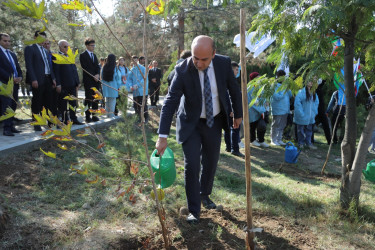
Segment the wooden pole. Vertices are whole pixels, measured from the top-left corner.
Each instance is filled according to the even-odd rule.
[[[245,11],[242,7],[240,10],[240,33],[241,41],[240,50],[241,72],[241,84],[242,98],[243,114],[243,118],[245,141],[245,162],[246,184],[247,208],[246,207],[247,220],[246,241],[246,249],[255,249],[254,240],[254,232],[251,231],[253,227],[252,222],[252,197],[251,174],[251,164],[250,141],[250,133],[249,112],[248,108],[247,87],[246,57],[245,38],[245,24],[246,18]]]

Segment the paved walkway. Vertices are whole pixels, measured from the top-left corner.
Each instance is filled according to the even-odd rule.
[[[19,133],[16,133],[15,136],[3,136],[3,126],[0,122],[0,157],[5,157],[11,153],[15,153],[28,150],[31,146],[35,146],[42,143],[44,141],[40,135],[45,131],[45,127],[42,132],[35,132],[32,125],[30,125],[31,119],[29,120],[24,120],[15,124],[16,128],[23,132]],[[108,125],[117,122],[122,117],[108,118],[104,115],[100,117],[100,121],[82,125],[72,125],[72,131],[83,128],[88,126],[97,127]],[[131,103],[131,107],[128,111],[129,114],[134,114],[134,110]],[[79,97],[83,97],[84,93],[83,91],[79,91]],[[77,114],[79,120],[83,123],[83,117]],[[159,103],[162,103],[164,98],[160,97]],[[22,96],[21,92],[19,96]],[[1,165],[1,159],[0,161],[0,167]],[[129,99],[130,103],[132,101]]]

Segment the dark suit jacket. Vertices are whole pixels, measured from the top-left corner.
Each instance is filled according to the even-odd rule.
[[[0,48],[0,82],[7,84],[9,80],[9,78],[13,76],[14,72],[14,71],[10,63],[6,54]],[[10,51],[10,53],[12,57],[15,64],[16,69],[19,77],[22,77],[22,72],[16,56],[13,52]]]
[[[55,70],[57,86],[61,85],[62,89],[73,88],[78,86],[79,84],[79,78],[76,66],[75,64],[55,64]]]
[[[31,83],[31,82],[37,80],[39,85],[44,83],[45,70],[45,66],[43,58],[41,53],[37,45],[35,44],[26,47],[24,52],[26,69],[26,83],[32,84]],[[55,81],[55,76],[53,71],[53,67],[51,62],[48,58],[49,53],[46,49],[42,48],[45,52],[50,69],[51,78]]]
[[[82,53],[81,53],[79,58],[80,60],[81,67],[87,71],[92,75],[100,74],[100,69],[98,60],[95,54],[94,55],[94,63],[92,60],[88,52],[86,51]],[[95,84],[97,83],[93,77],[88,74],[84,71],[83,72],[83,77],[82,81],[84,84],[85,85]]]
[[[176,132],[177,136],[176,138],[179,143],[182,143],[189,137],[199,121],[202,108],[202,94],[198,71],[192,62],[192,58],[188,58],[175,68],[175,74],[164,104],[162,109],[158,133],[168,135],[170,131],[171,122],[177,106],[179,105],[176,121],[177,121]],[[234,75],[231,66],[231,61],[229,57],[220,55],[216,55],[213,60],[215,75],[219,97],[220,108],[225,120],[222,128],[228,128],[228,110],[226,98],[227,89],[231,97],[233,110],[235,118],[242,118],[242,105],[240,89],[236,83]]]
[[[162,73],[160,69],[158,68],[153,68],[149,70],[149,76],[148,74],[149,84],[149,88],[152,87],[159,87],[160,85],[160,80],[162,77]],[[154,78],[156,78],[156,83],[153,82],[150,80]]]

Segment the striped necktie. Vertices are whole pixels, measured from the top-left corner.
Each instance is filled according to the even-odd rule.
[[[208,69],[208,68],[204,70],[204,96],[205,100],[206,118],[206,125],[211,129],[214,123],[213,108],[211,89],[210,82],[210,81],[207,73]]]

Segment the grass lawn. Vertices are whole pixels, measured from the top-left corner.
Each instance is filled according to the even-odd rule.
[[[0,173],[0,199],[11,217],[6,230],[1,234],[0,249],[26,248],[111,249],[162,248],[163,244],[159,223],[154,203],[149,196],[151,190],[150,179],[147,167],[133,160],[131,164],[125,158],[146,162],[141,131],[138,126],[126,125],[123,121],[95,132],[93,136],[75,137],[81,141],[64,143],[71,149],[66,151],[57,148],[55,141],[47,141],[42,145],[42,149],[57,153],[57,159],[48,158],[37,149],[0,160],[3,169]],[[341,165],[339,145],[334,146],[326,170],[330,174],[321,177],[320,173],[329,146],[318,144],[318,150],[306,150],[301,153],[297,164],[284,164],[284,149],[280,147],[265,149],[251,147],[253,214],[254,227],[264,228],[263,233],[256,233],[255,238],[258,249],[372,249],[375,244],[375,185],[363,179],[362,183],[359,212],[343,211],[339,208],[339,194]],[[166,196],[162,203],[166,212],[166,221],[174,249],[245,249],[243,228],[246,224],[246,194],[244,160],[227,153],[223,142],[212,198],[216,203],[224,206],[223,212],[202,210],[201,221],[198,225],[188,225],[178,211],[181,207],[186,206],[183,173],[183,157],[181,147],[173,140],[175,131],[172,129],[169,144],[175,154],[177,177],[175,184],[165,190]],[[156,140],[157,113],[154,109],[151,113],[151,120],[147,128],[148,144],[151,154]],[[88,169],[88,175],[73,174],[69,167]],[[137,176],[129,172],[130,165],[140,168]],[[317,133],[316,141],[324,142],[322,134]],[[85,180],[94,180],[98,175],[98,183],[90,184]],[[134,120],[126,116],[126,123],[135,124]],[[136,184],[130,192],[126,192],[135,179]],[[98,149],[100,142],[105,142],[105,146]]]

